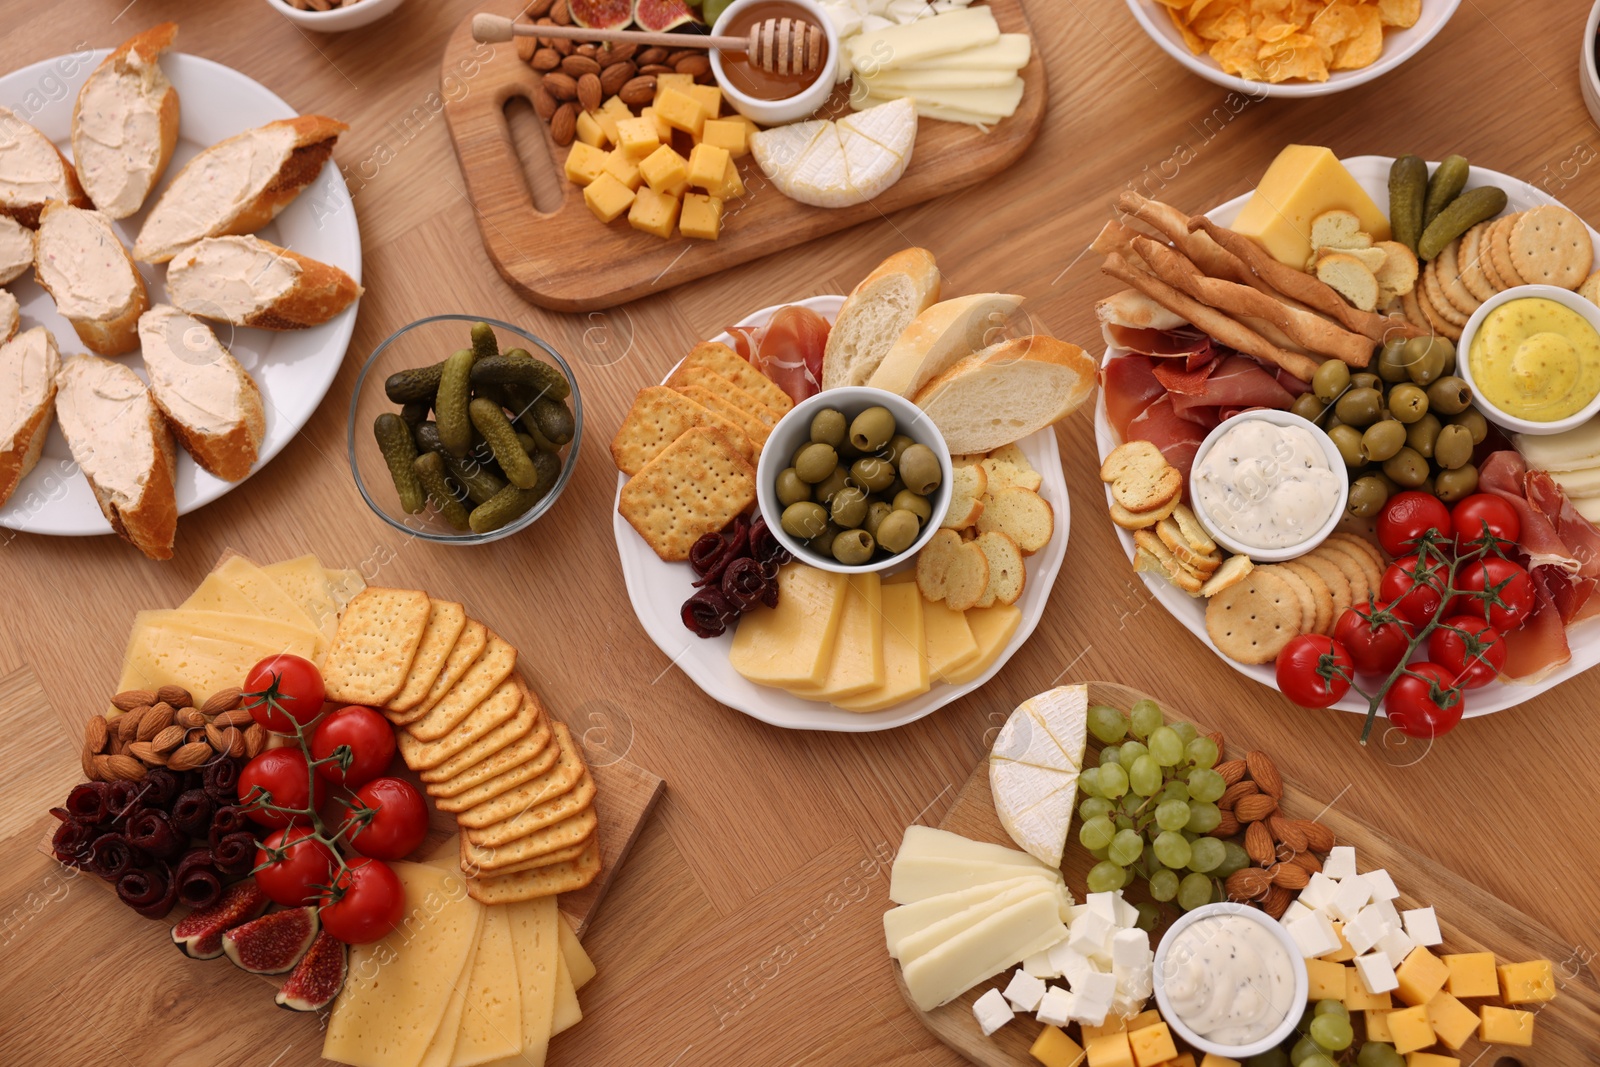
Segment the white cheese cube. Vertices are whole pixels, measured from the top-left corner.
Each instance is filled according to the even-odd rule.
[[[1408,954],[1416,947],[1416,942],[1397,924],[1382,938],[1378,942],[1376,948],[1388,956],[1391,961],[1403,961]]]
[[[989,1036],[1014,1018],[1014,1014],[999,990],[990,989],[978,998],[973,1005],[974,1015],[983,1034]]]
[[[1417,944],[1424,946],[1436,946],[1442,943],[1442,937],[1434,908],[1430,907],[1408,910],[1401,912],[1405,931]]]
[[[1399,930],[1403,928],[1401,917],[1390,899],[1375,898],[1366,910],[1373,910],[1382,917],[1387,930]]]
[[[1365,874],[1373,900],[1392,901],[1399,897],[1399,892],[1392,878],[1385,869],[1379,868]]]
[[[1037,1021],[1049,1026],[1065,1027],[1070,1020],[1074,999],[1073,993],[1061,987],[1051,985],[1044,996],[1035,1014]]]
[[[1042,979],[1059,977],[1061,973],[1050,965],[1047,952],[1040,952],[1027,957],[1022,963],[1022,970],[1033,977]]]
[[[1399,984],[1395,974],[1395,968],[1390,959],[1384,952],[1380,951],[1371,954],[1358,956],[1354,962],[1362,983],[1371,994],[1380,994],[1390,992],[1398,988]]]
[[[1116,981],[1117,989],[1116,998],[1142,1001],[1150,996],[1153,991],[1153,957],[1151,962],[1140,966],[1113,971],[1113,976]]]
[[[1288,925],[1286,929],[1297,945],[1304,958],[1317,958],[1337,951],[1340,947],[1340,940],[1329,919],[1320,912],[1310,912],[1305,916]]]
[[[1280,920],[1280,924],[1286,928],[1295,921],[1315,913],[1312,909],[1298,900],[1291,901]]]
[[[1018,970],[1013,975],[1004,992],[1005,997],[1017,1011],[1031,1012],[1036,1010],[1046,991],[1046,986],[1043,981],[1029,974],[1024,970]]]
[[[1069,907],[1067,916],[1065,921],[1070,925],[1082,916],[1090,911],[1088,904],[1074,904]]]
[[[1083,982],[1072,990],[1074,994],[1069,1018],[1082,1024],[1098,1026],[1103,1024],[1116,993],[1116,982],[1111,974],[1095,972],[1084,976]]]
[[[1073,920],[1069,932],[1069,944],[1072,949],[1086,956],[1103,955],[1114,930],[1112,922],[1098,911],[1089,910]]]
[[[1112,936],[1111,955],[1114,967],[1136,967],[1145,964],[1150,958],[1149,936],[1144,930],[1132,928],[1120,930]]]
[[[1343,927],[1344,936],[1358,956],[1371,950],[1391,928],[1379,910],[1368,905]]]
[[[1115,892],[1115,908],[1117,915],[1117,925],[1122,928],[1134,928],[1138,921],[1138,910],[1136,906],[1125,899],[1120,890]]]
[[[1339,881],[1337,890],[1325,909],[1331,918],[1348,924],[1370,902],[1370,894],[1363,875],[1352,875]]]
[[[1355,850],[1353,846],[1334,846],[1323,864],[1323,872],[1333,879],[1342,881],[1357,874]]]
[[[1324,872],[1313,872],[1306,888],[1301,893],[1297,901],[1310,909],[1322,911],[1327,909],[1340,885]]]
[[[1049,950],[1047,954],[1049,958],[1051,968],[1064,978],[1072,988],[1076,988],[1084,975],[1093,972],[1094,968],[1088,957],[1072,949],[1068,941],[1063,941]]]
[[[1114,927],[1119,925],[1116,904],[1119,893],[1115,892],[1102,892],[1098,893],[1089,893],[1086,898],[1086,905],[1091,913],[1099,915],[1110,925]]]

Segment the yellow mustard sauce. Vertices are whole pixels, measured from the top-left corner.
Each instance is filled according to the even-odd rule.
[[[1546,298],[1523,298],[1507,302],[1487,315],[1473,340],[1468,358],[1477,392],[1492,405],[1514,417],[1543,422],[1557,421],[1579,412],[1600,393],[1600,335],[1580,313]]]

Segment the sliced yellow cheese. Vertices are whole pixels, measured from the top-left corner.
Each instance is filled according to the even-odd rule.
[[[295,559],[266,565],[261,569],[278,584],[300,607],[315,627],[321,631],[325,640],[330,643],[337,629],[339,606],[334,598],[327,575],[315,555],[307,555]]]
[[[1303,269],[1312,252],[1311,229],[1314,218],[1328,210],[1341,209],[1354,213],[1360,221],[1360,229],[1377,241],[1389,240],[1391,232],[1387,217],[1329,148],[1317,146],[1289,145],[1276,157],[1231,228],[1261,243],[1275,259],[1298,270]]]
[[[866,71],[903,66],[976,47],[993,44],[1001,38],[998,25],[987,5],[950,11],[902,25],[894,25],[859,34],[849,40],[845,46],[854,70]]]
[[[923,599],[923,612],[930,680],[943,682],[952,673],[958,673],[971,665],[980,656],[980,649],[963,612],[951,610],[943,601],[931,602]]]
[[[338,610],[342,611],[345,605],[358,593],[366,587],[366,582],[358,571],[351,569],[325,569],[325,575],[329,584],[329,588]]]
[[[521,1017],[520,990],[510,924],[505,907],[486,907],[475,957],[465,987],[465,1006],[448,1067],[473,1067],[519,1053],[521,1047]]]
[[[492,1063],[489,1067],[543,1067],[553,1026],[558,962],[561,957],[557,903],[554,896],[495,907],[508,915],[516,964],[516,975],[520,990],[521,1026],[521,1049],[517,1054]]]
[[[233,556],[215,568],[182,606],[187,608],[210,609],[258,615],[308,629],[321,635],[321,628],[277,582],[261,568],[242,556]]]
[[[885,680],[881,586],[878,574],[847,575],[845,599],[827,675],[820,687],[796,687],[790,692],[811,700],[831,702],[860,694],[883,685]]]
[[[290,653],[309,658],[314,655],[316,635],[307,630],[270,620],[212,612],[152,611],[136,615],[117,690],[154,689],[165,684],[182,685],[199,701],[223,688],[242,685],[249,670],[263,657],[279,653]],[[195,616],[205,616],[198,626]]]
[[[852,711],[869,712],[881,710],[929,690],[930,682],[922,609],[923,600],[919,589],[913,582],[882,587],[884,683],[859,695],[835,701],[836,706]]]
[[[560,1033],[581,1021],[582,1013],[578,1002],[570,968],[563,953],[558,950],[556,958],[556,981],[554,995],[552,1026],[551,1035]]]
[[[966,612],[966,619],[979,648],[979,656],[965,668],[947,671],[945,680],[952,685],[964,684],[978,678],[993,665],[1010,642],[1021,621],[1021,611],[1013,605],[997,604],[988,608],[976,608]]]
[[[561,915],[558,928],[560,951],[566,961],[575,989],[580,990],[595,976],[597,970],[565,916]]]
[[[784,688],[820,686],[826,676],[842,614],[846,576],[791,562],[783,567],[779,576],[779,602],[776,608],[757,607],[741,617],[729,656],[732,667],[747,679],[758,684]]]
[[[474,938],[464,966],[454,983],[446,1000],[444,1013],[419,1063],[419,1067],[449,1067],[456,1043],[459,1038],[466,1005],[467,985],[475,963],[479,948],[478,938]],[[480,906],[478,928],[480,937],[486,909]]]

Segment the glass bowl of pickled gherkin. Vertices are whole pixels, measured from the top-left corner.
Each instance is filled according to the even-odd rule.
[[[468,315],[444,314],[413,321],[380,343],[362,366],[351,403],[347,434],[348,457],[358,491],[375,514],[395,528],[425,540],[454,544],[478,544],[498,540],[530,525],[555,504],[576,467],[584,417],[578,385],[569,365],[547,342],[508,322]]]

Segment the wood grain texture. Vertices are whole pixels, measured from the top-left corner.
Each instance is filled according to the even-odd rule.
[[[528,679],[570,725],[671,782],[585,940],[600,973],[583,994],[584,1021],[552,1042],[551,1065],[639,1062],[654,1067],[728,1063],[950,1067],[963,1063],[904,1008],[881,942],[887,873],[869,879],[858,865],[888,862],[908,822],[938,822],[1016,703],[1066,677],[1108,677],[1170,698],[1245,745],[1271,750],[1306,791],[1551,929],[1591,983],[1600,946],[1600,839],[1589,824],[1600,745],[1600,675],[1592,672],[1513,711],[1465,723],[1428,753],[1354,743],[1360,721],[1345,713],[1301,710],[1231,671],[1152,601],[1103,517],[1091,422],[1080,415],[1056,428],[1076,509],[1067,559],[1038,632],[988,686],[909,728],[868,736],[792,734],[769,728],[707,700],[635,624],[609,532],[616,476],[603,447],[585,447],[566,494],[532,529],[471,550],[423,544],[393,531],[365,510],[345,461],[345,421],[360,361],[388,334],[425,314],[460,312],[514,321],[547,339],[574,364],[595,442],[614,432],[639,388],[658,382],[692,345],[757,307],[850,288],[884,256],[913,243],[936,252],[948,292],[1020,292],[1035,327],[1097,349],[1092,302],[1116,289],[1085,251],[1129,185],[1194,211],[1247,191],[1284,143],[1325,143],[1339,153],[1463,154],[1539,183],[1592,220],[1600,217],[1599,135],[1582,106],[1575,70],[1587,4],[1473,0],[1418,57],[1379,81],[1326,100],[1264,101],[1235,96],[1185,73],[1139,32],[1123,0],[1074,0],[1030,6],[1051,99],[1037,143],[996,178],[608,311],[566,316],[527,305],[490,263],[442,115],[443,99],[477,91],[482,64],[440,79],[440,56],[471,0],[413,0],[356,34],[304,34],[260,0],[208,5],[176,0],[84,0],[72,6],[0,0],[0,69],[15,69],[87,45],[110,46],[165,18],[181,21],[178,48],[243,70],[299,108],[351,122],[333,157],[349,180],[364,239],[364,297],[348,359],[315,418],[247,485],[181,521],[174,560],[157,566],[114,538],[62,539],[0,533],[0,679],[29,666],[38,684],[23,721],[0,724],[0,813],[0,888],[0,1063],[301,1066],[321,1062],[317,1022],[290,1018],[229,964],[187,961],[108,895],[65,880],[36,850],[41,814],[79,770],[61,725],[105,699],[136,609],[180,603],[228,544],[260,560],[312,552],[384,583],[451,592],[519,647]]]
[[[518,294],[543,307],[570,312],[610,307],[687,282],[983,181],[1013,163],[1036,138],[1046,113],[1047,89],[1044,65],[1037,48],[1021,72],[1026,90],[1016,113],[986,132],[964,124],[921,119],[911,162],[900,181],[873,201],[836,210],[807,206],[777,193],[749,156],[740,167],[749,193],[728,205],[720,238],[712,243],[675,236],[667,241],[634,230],[623,220],[603,226],[585,205],[582,189],[558,177],[569,149],[555,144],[544,122],[537,123],[537,144],[520,155],[505,114],[508,100],[530,100],[539,76],[506,45],[483,64],[483,87],[446,104],[445,113],[489,258]],[[471,35],[469,14],[451,36],[441,63],[447,77],[484,50]],[[1020,0],[990,0],[1002,32],[1030,32]],[[534,168],[556,175],[558,206],[542,210],[530,185]],[[837,89],[819,114],[840,117],[848,110],[847,93]],[[526,6],[518,0],[498,0],[484,10],[513,17]]]

